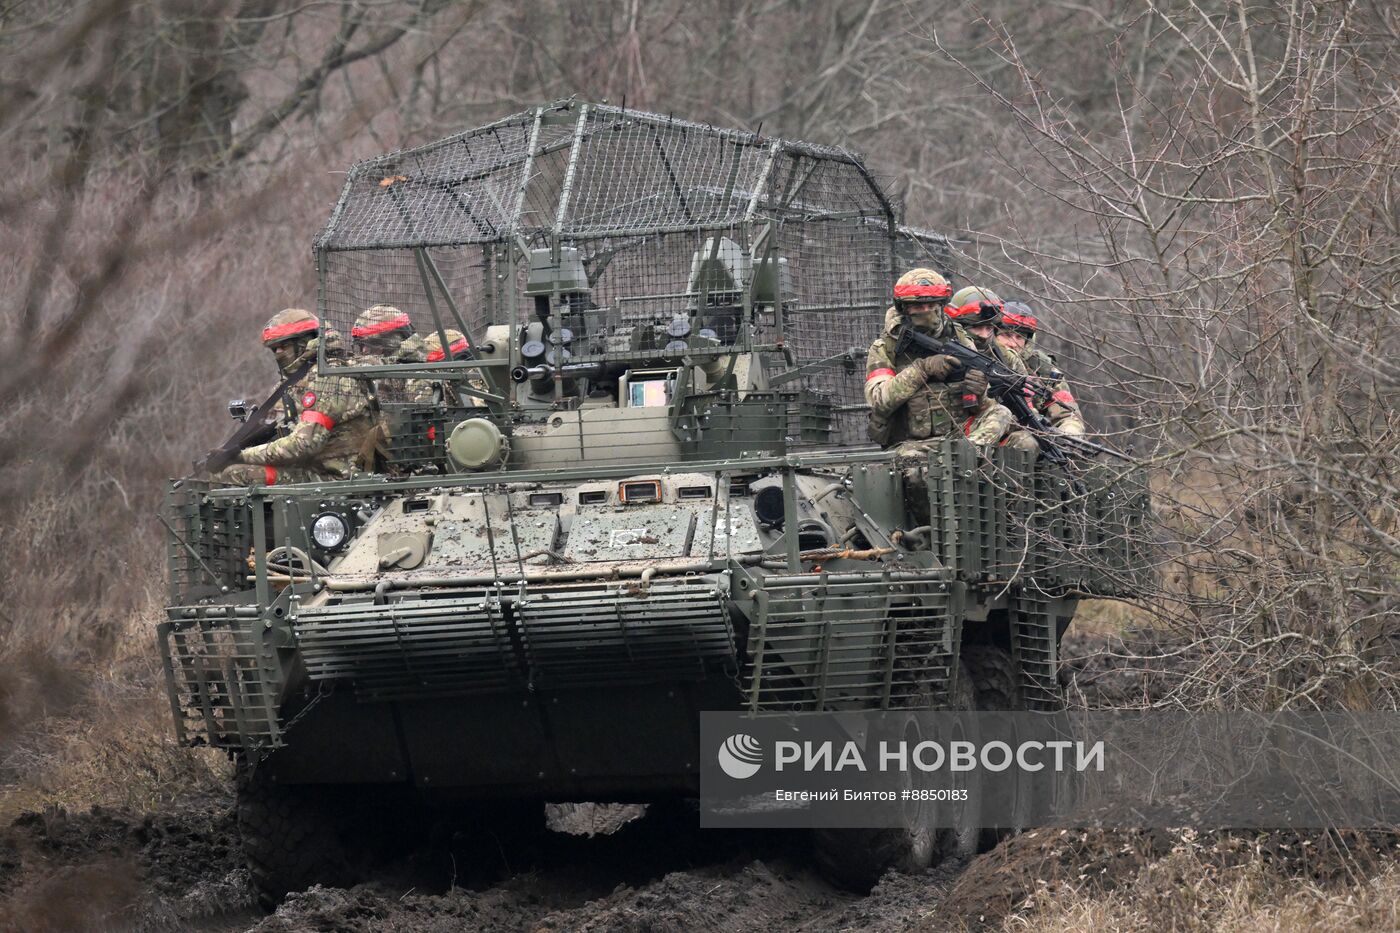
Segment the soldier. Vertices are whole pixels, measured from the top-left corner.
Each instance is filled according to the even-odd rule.
[[[352,329],[352,343],[356,362],[361,365],[381,365],[402,362],[421,362],[423,341],[415,332],[409,315],[394,307],[386,305],[377,305],[368,309],[358,317]],[[376,379],[374,383],[376,398],[382,402],[410,402],[408,379],[388,377]]]
[[[995,340],[998,325],[1003,315],[1003,302],[991,289],[968,285],[953,295],[946,310],[947,315],[961,326],[977,350],[1010,365],[1006,354],[1002,353]]]
[[[320,331],[319,321],[310,311],[290,307],[273,316],[263,333],[263,343],[273,352],[279,374],[284,379],[306,362],[313,359],[317,352],[317,341]],[[314,375],[314,370],[309,368],[298,380],[290,384],[276,402],[274,409],[279,430],[290,430],[288,423],[295,420],[295,400],[303,394]]]
[[[448,380],[415,379],[408,383],[408,392],[412,401],[423,403],[442,403],[452,407],[481,404],[479,400],[469,395],[464,400],[456,383]],[[470,347],[469,341],[462,333],[454,329],[446,329],[445,334],[449,342],[449,350],[452,360],[467,358]],[[442,362],[449,358],[442,350],[440,334],[433,332],[426,337],[423,344],[424,360],[429,363]],[[467,380],[468,386],[485,391],[486,387],[479,373],[474,373]]]
[[[975,346],[960,326],[942,312],[952,291],[943,277],[934,270],[919,268],[901,275],[894,289],[895,305],[887,309],[883,333],[872,343],[868,355],[865,397],[870,406],[870,437],[885,447],[897,446],[911,453],[924,449],[922,442],[961,430],[975,445],[999,443],[1014,423],[1010,410],[986,397],[986,374],[970,369],[958,384],[948,382],[961,371],[956,359],[945,355],[920,358],[910,353],[896,353],[902,327],[910,326],[937,339],[955,340],[969,347]]]
[[[1040,378],[1052,392],[1052,399],[1042,407],[1041,412],[1058,430],[1066,434],[1081,435],[1086,434],[1086,425],[1067,381],[1052,356],[1033,346],[1039,323],[1025,303],[1012,301],[1005,304],[1002,320],[996,340],[1007,357],[1015,357],[1014,369]]]
[[[312,370],[310,377],[297,386],[299,392],[290,399],[296,426],[286,435],[239,452],[236,463],[215,475],[217,480],[238,485],[272,485],[279,482],[301,482],[345,477],[372,464],[379,420],[373,401],[360,381],[351,377],[330,375]],[[317,351],[317,339],[325,343],[327,357],[343,357],[346,351],[337,332],[322,327],[315,316],[301,309],[288,309],[274,315],[262,332],[262,341],[273,353],[279,368],[285,375]]]

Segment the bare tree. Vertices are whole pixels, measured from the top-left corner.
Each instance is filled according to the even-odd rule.
[[[1242,1],[1177,10],[1150,5],[1135,28],[1170,48],[1171,81],[1143,81],[1140,67],[1118,81],[1118,127],[1093,126],[1047,87],[1004,24],[995,24],[999,54],[1016,70],[1019,86],[1004,89],[968,70],[1022,137],[1015,161],[1041,166],[1023,177],[1025,195],[1057,205],[1062,222],[1049,228],[1028,207],[1003,232],[983,230],[969,265],[1033,297],[1068,341],[1072,370],[1099,387],[1098,423],[1128,431],[1158,467],[1157,496],[1171,561],[1163,568],[1163,608],[1204,654],[1203,669],[1182,685],[1174,701],[1393,707],[1397,699],[1395,621],[1400,599],[1400,420],[1395,416],[1399,231],[1394,205],[1400,122],[1394,47],[1378,40],[1389,24],[1361,5],[1309,3],[1261,13]]]

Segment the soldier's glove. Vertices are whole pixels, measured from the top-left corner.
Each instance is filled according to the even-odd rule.
[[[941,354],[919,359],[915,364],[924,376],[927,382],[946,382],[950,376],[954,375],[960,367],[958,361],[950,356]]]
[[[970,409],[977,408],[985,397],[989,387],[986,373],[977,369],[970,369],[962,379],[961,392],[964,407]]]

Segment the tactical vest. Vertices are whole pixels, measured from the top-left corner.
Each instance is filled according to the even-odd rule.
[[[888,447],[907,441],[938,437],[951,433],[955,425],[960,426],[970,416],[963,408],[958,383],[926,383],[886,419],[871,418],[870,433],[872,441]],[[897,373],[913,363],[920,357],[911,353],[895,354],[899,336],[888,329],[877,340],[883,344],[886,358],[892,361],[892,367]],[[956,327],[944,339],[955,339],[965,346],[972,347],[971,340]]]

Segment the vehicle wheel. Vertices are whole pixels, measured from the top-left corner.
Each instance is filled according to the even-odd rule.
[[[954,827],[938,829],[927,807],[904,807],[904,826],[883,828],[825,828],[813,830],[814,857],[819,871],[834,885],[860,893],[867,893],[891,869],[905,874],[922,871],[948,858],[965,858],[975,854],[981,815],[980,796],[972,786],[967,801],[955,807]],[[945,710],[971,710],[973,702],[970,676],[962,669]],[[906,729],[916,726],[917,720],[912,714]],[[905,735],[905,741],[916,741],[921,737]],[[948,739],[958,739],[966,736],[954,735]]]
[[[1017,666],[1008,650],[993,645],[971,644],[962,646],[961,659],[969,676],[975,709],[979,711],[998,711],[1019,712],[1025,710],[1025,702]]]
[[[962,646],[961,658],[969,673],[976,709],[980,712],[1023,712],[1026,708],[1025,697],[1017,665],[1008,650],[994,645],[977,644]],[[1011,827],[983,828],[979,838],[979,851],[988,851],[1004,840],[1029,828],[1034,810],[1033,789],[1028,782],[1017,782],[1007,809],[1012,814]]]
[[[891,869],[904,873],[913,873],[930,867],[935,850],[934,833],[927,828],[904,827],[875,829],[823,828],[813,830],[814,857],[819,872],[835,886],[865,895]]]
[[[353,880],[339,828],[340,815],[329,805],[323,792],[307,787],[278,785],[264,778],[264,773],[249,774],[241,767],[237,779],[237,817],[243,851],[260,907],[270,912],[291,892],[303,890],[315,884],[346,886]]]
[[[953,787],[968,789],[967,800],[953,805],[953,826],[939,830],[938,861],[950,858],[967,859],[977,854],[980,840],[983,802],[978,773],[974,771],[960,776]],[[947,707],[948,711],[972,711],[977,709],[975,681],[966,664],[960,660],[958,677]],[[975,742],[978,736],[965,734],[960,728],[945,741],[969,740]]]

